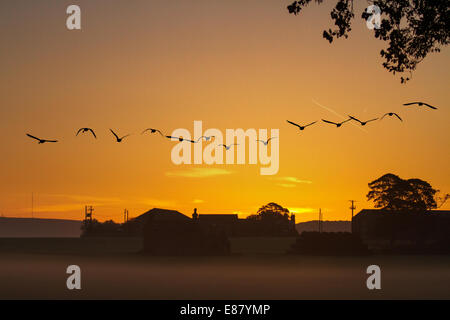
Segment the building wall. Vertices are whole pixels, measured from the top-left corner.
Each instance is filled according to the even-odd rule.
[[[269,223],[264,221],[258,220],[239,219],[237,218],[223,219],[221,216],[214,219],[213,215],[200,215],[196,221],[202,225],[213,225],[222,228],[228,236],[238,237],[253,236],[296,236],[297,232],[295,226],[295,220],[285,219]]]
[[[380,211],[378,212],[362,212],[354,217],[352,224],[352,232],[358,234],[366,244],[373,248],[382,248],[404,246],[421,246],[423,247],[441,243],[450,237],[450,215],[446,213],[435,213],[431,212],[423,213],[412,213],[408,212],[398,213],[392,213]]]

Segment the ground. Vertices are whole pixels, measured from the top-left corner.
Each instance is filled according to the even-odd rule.
[[[226,257],[149,257],[138,253],[142,242],[138,239],[100,239],[0,239],[0,299],[79,299],[291,299],[450,299],[450,256],[385,256],[377,255],[362,257],[315,257],[284,254],[293,238],[237,238],[231,240],[233,255]],[[66,267],[73,264],[80,265],[82,274],[82,290],[69,291],[66,287]],[[382,290],[368,290],[366,286],[366,267],[373,264],[380,265]]]

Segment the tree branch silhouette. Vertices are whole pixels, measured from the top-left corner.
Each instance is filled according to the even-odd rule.
[[[411,79],[412,73],[420,62],[430,53],[440,52],[441,48],[449,44],[450,40],[450,9],[448,0],[375,0],[366,2],[380,7],[382,18],[380,28],[374,30],[374,37],[387,43],[387,48],[380,51],[380,55],[384,59],[383,67],[394,74],[402,74],[400,82],[405,83]],[[334,30],[330,29],[323,31],[323,37],[331,43],[336,38],[347,37],[351,30],[351,23],[354,17],[353,6],[353,0],[338,0],[336,5],[330,14],[336,26]],[[313,0],[297,0],[287,7],[289,13],[297,15]],[[361,15],[362,19],[367,20],[373,13],[364,11]],[[325,0],[314,0],[314,2],[320,4]],[[407,72],[410,76],[404,76]]]
[[[436,198],[437,208],[441,208],[447,201],[450,198],[450,194],[446,194],[442,196],[438,195],[436,195]],[[439,190],[438,193],[440,192]]]

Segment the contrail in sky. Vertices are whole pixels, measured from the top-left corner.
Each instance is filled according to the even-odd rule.
[[[348,118],[348,117],[343,116],[332,109],[325,106],[319,103],[313,99],[312,98],[313,103],[314,103],[319,106],[323,108],[337,116],[343,119],[344,120]],[[368,133],[368,131],[367,131],[360,126],[352,122],[350,123],[359,129],[366,133]]]

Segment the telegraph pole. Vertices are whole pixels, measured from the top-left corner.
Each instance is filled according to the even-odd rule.
[[[351,203],[350,210],[351,208],[351,232],[353,232],[353,223],[354,211],[356,208],[355,204],[353,204],[357,201],[353,200],[349,200]]]
[[[31,216],[33,220],[34,217],[34,193],[32,192],[31,207]]]
[[[357,201],[353,200],[349,200],[351,203],[351,208],[350,206],[351,212],[351,221],[353,221],[354,211],[356,208],[357,207],[353,204]]]
[[[85,206],[85,220],[91,222],[92,222],[93,212],[94,210],[92,206]]]
[[[319,210],[319,221],[318,219],[319,233],[323,232],[322,231],[322,218],[321,207]]]

